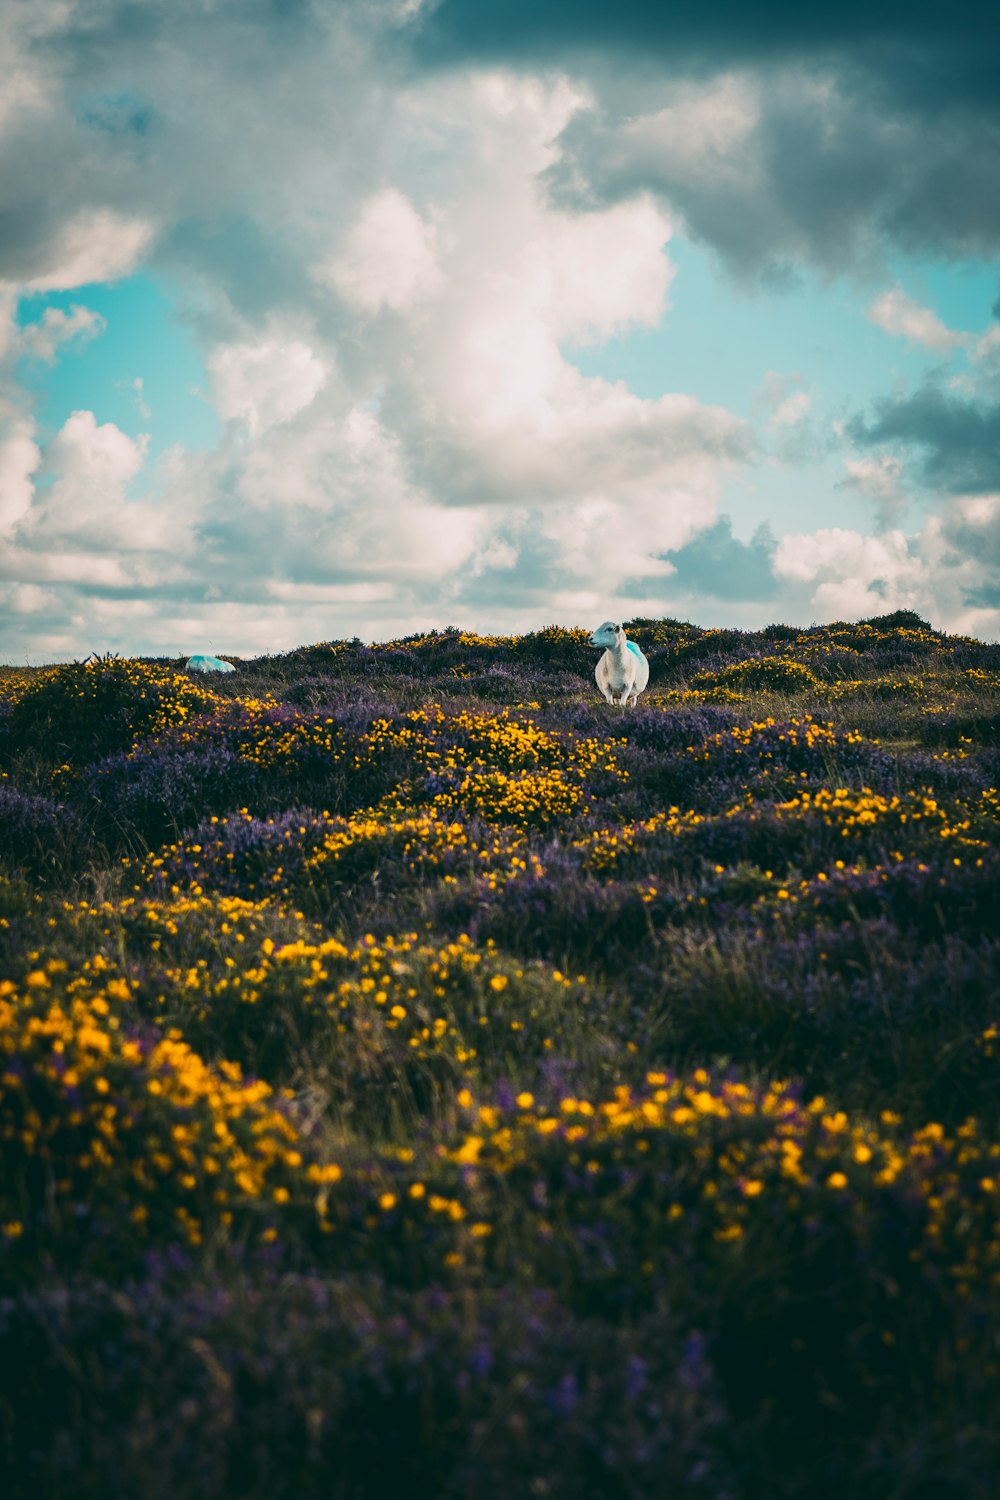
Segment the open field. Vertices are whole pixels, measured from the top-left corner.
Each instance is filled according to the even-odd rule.
[[[241,664],[232,676],[193,681],[175,663],[105,659],[49,669],[0,668],[0,1474],[8,1497],[256,1497],[670,1500],[993,1500],[1000,1468],[1000,993],[1000,646],[940,635],[913,615],[746,635],[648,619],[626,624],[652,662],[650,692],[629,712],[600,701],[584,630],[491,639],[454,631],[372,647],[335,641]]]

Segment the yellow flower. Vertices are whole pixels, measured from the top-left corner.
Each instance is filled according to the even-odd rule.
[[[837,1171],[829,1175],[827,1179],[827,1186],[835,1190],[842,1190],[848,1186],[848,1179],[844,1173]]]
[[[467,1138],[463,1144],[454,1154],[454,1159],[463,1164],[471,1165],[477,1162],[484,1143],[483,1138],[474,1135]]]
[[[309,1166],[307,1170],[307,1177],[311,1182],[323,1184],[337,1182],[342,1178],[342,1170],[337,1164],[331,1163],[322,1166],[315,1164]]]
[[[397,1198],[396,1194],[389,1192],[384,1192],[379,1199],[379,1205],[385,1211],[389,1211],[394,1208],[397,1202]]]

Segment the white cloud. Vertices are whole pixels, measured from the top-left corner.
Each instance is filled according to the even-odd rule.
[[[987,529],[1000,523],[1000,494],[981,494],[962,498],[954,503],[954,511],[963,521],[974,528]]]
[[[274,587],[332,587],[351,577],[439,587],[442,603],[471,576],[535,560],[549,577],[579,578],[604,589],[633,573],[665,573],[657,553],[682,543],[713,514],[719,477],[751,452],[749,430],[728,412],[679,394],[646,401],[619,384],[584,377],[564,354],[562,345],[605,337],[630,325],[654,326],[664,314],[673,268],[664,250],[671,234],[669,217],[644,197],[594,214],[570,215],[551,205],[538,177],[554,157],[553,139],[581,99],[567,86],[492,74],[421,85],[400,98],[392,137],[401,143],[446,134],[447,166],[423,173],[427,218],[394,189],[363,199],[337,252],[312,277],[331,285],[364,320],[339,325],[351,356],[339,361],[328,332],[298,341],[294,359],[273,327],[262,339],[222,343],[208,356],[217,410],[246,423],[251,442],[195,479],[209,533],[231,560],[250,544],[267,557]],[[514,510],[523,518],[516,535],[500,535]],[[373,325],[366,316],[385,307],[398,315]]]
[[[16,346],[17,334],[16,316],[17,298],[13,291],[0,289],[0,363],[4,360],[10,351]]]
[[[840,573],[847,567],[854,567],[863,572],[869,572],[872,565],[883,565],[891,559],[891,570],[895,571],[901,557],[908,556],[905,538],[901,532],[895,532],[886,538],[873,538],[853,530],[841,528],[824,528],[812,533],[791,533],[781,538],[774,560],[774,570],[783,576],[800,581],[812,581],[831,571]]]
[[[327,606],[344,605],[367,605],[384,603],[392,597],[392,585],[366,582],[342,583],[325,585],[321,583],[301,583],[273,580],[268,583],[267,592],[271,598],[296,605],[318,604]]]
[[[514,260],[509,275],[519,287],[518,301],[526,302],[536,317],[545,321],[555,339],[601,341],[630,326],[656,327],[663,315],[675,269],[663,251],[672,233],[669,217],[645,197],[596,213],[569,215],[546,210],[538,212],[536,236]]]
[[[246,223],[238,257],[207,229],[188,241],[163,212],[158,248],[188,279],[214,407],[228,428],[215,452],[173,450],[150,465],[147,441],[76,412],[47,448],[47,483],[31,487],[38,451],[23,449],[18,545],[1,570],[64,599],[63,621],[45,639],[67,638],[95,614],[75,596],[78,587],[146,601],[149,608],[101,615],[104,644],[171,650],[212,640],[235,649],[273,649],[338,633],[374,633],[468,614],[477,588],[495,590],[494,614],[528,625],[536,611],[596,609],[630,578],[662,579],[670,570],[659,558],[714,518],[720,479],[751,456],[751,431],[731,413],[678,392],[644,400],[624,384],[583,376],[567,355],[571,346],[658,324],[669,308],[671,218],[646,196],[575,215],[553,205],[542,177],[558,156],[557,137],[585,98],[572,84],[495,72],[411,82],[370,110],[362,99],[354,116],[325,122],[339,148],[319,162],[309,144],[317,139],[316,99],[332,109],[341,72],[351,101],[350,58],[329,67],[312,76],[313,105],[270,71],[242,93],[238,77],[223,80],[232,109],[200,113],[197,151],[182,111],[168,109],[154,59],[142,59],[147,85],[161,103],[155,164],[174,158],[169,213],[208,224]],[[103,211],[78,208],[53,235],[37,276],[53,285],[121,269],[152,241],[136,228],[115,260]],[[62,336],[86,333],[83,315],[64,314],[28,336],[37,353],[55,351]],[[118,227],[153,223],[138,193],[134,215],[119,214]],[[215,75],[207,53],[191,62],[201,85]],[[402,184],[372,194],[372,181]]]
[[[127,386],[139,415],[147,422],[152,416],[152,411],[145,398],[144,391],[145,385],[143,377],[134,377]]]
[[[908,607],[925,610],[932,595],[929,563],[899,529],[877,537],[842,528],[825,528],[812,533],[789,534],[781,538],[773,562],[776,575],[813,586],[810,601],[821,620],[858,617]]]
[[[970,348],[970,356],[977,378],[967,383],[974,392],[978,389],[981,381],[991,383],[995,392],[1000,378],[1000,323],[995,323],[974,341]]]
[[[477,554],[472,571],[477,576],[488,570],[509,571],[516,566],[519,556],[517,549],[510,541],[494,535],[490,540]]]
[[[600,513],[606,541],[584,566],[591,577],[618,576],[640,565],[656,570],[655,556],[711,508],[718,479],[728,466],[746,459],[751,445],[746,428],[728,412],[679,394],[644,400],[619,383],[584,377],[564,354],[564,346],[608,336],[630,326],[655,326],[664,314],[673,268],[665,251],[672,228],[667,214],[643,197],[593,213],[570,215],[551,205],[539,179],[556,154],[553,139],[582,101],[573,90],[491,74],[425,89],[407,104],[417,121],[433,106],[439,126],[454,129],[448,190],[435,204],[444,285],[432,317],[409,326],[404,360],[386,367],[391,387],[385,401],[424,487],[461,505],[497,505],[535,508],[537,530],[584,565],[579,539]],[[581,523],[566,522],[568,505]]]
[[[81,586],[90,597],[94,590],[104,588],[115,590],[127,588],[135,581],[133,574],[118,557],[96,555],[90,550],[64,545],[61,550],[46,548],[13,548],[0,555],[0,577],[57,585]],[[67,602],[72,602],[72,588],[66,593]]]
[[[895,499],[899,492],[902,473],[902,462],[899,458],[885,455],[872,458],[845,459],[845,468],[850,484],[861,492],[875,499]]]
[[[49,448],[48,459],[59,475],[58,483],[72,485],[75,493],[97,494],[101,491],[120,491],[142,466],[148,439],[133,441],[113,423],[98,424],[92,410],[76,410],[66,421]]]
[[[25,11],[35,11],[34,15],[0,15],[0,141],[31,113],[44,111],[48,102],[44,78],[31,45],[37,34],[47,29],[40,7],[32,6]]]
[[[23,605],[56,598],[51,629],[31,639],[78,643],[94,589],[115,591],[100,614],[104,645],[273,649],[340,633],[380,634],[462,617],[528,626],[542,618],[603,618],[613,609],[669,607],[669,565],[660,559],[715,520],[722,481],[754,458],[752,430],[731,412],[677,391],[646,399],[623,383],[584,376],[572,361],[574,347],[657,325],[670,313],[672,233],[685,220],[703,240],[730,224],[755,267],[769,247],[839,267],[837,203],[814,215],[814,182],[788,202],[767,185],[768,154],[798,138],[768,134],[773,103],[760,79],[733,74],[696,83],[626,79],[628,105],[602,144],[614,190],[603,198],[557,192],[569,134],[593,102],[578,81],[500,72],[405,72],[385,57],[382,18],[391,7],[402,18],[410,0],[312,9],[292,26],[253,6],[237,29],[226,8],[179,5],[154,45],[109,36],[106,52],[81,49],[72,93],[48,86],[45,131],[3,156],[19,120],[0,119],[0,163],[25,202],[21,237],[4,261],[0,308],[14,286],[48,289],[123,276],[147,258],[179,288],[205,355],[215,408],[227,427],[216,452],[173,452],[152,464],[146,440],[76,412],[42,457],[26,419],[0,439],[0,514],[17,543],[0,558],[0,571],[23,581]],[[978,561],[960,574],[929,528],[920,539],[835,530],[784,539],[780,553],[792,601],[826,612],[872,612],[936,594],[955,611],[983,577]],[[772,457],[815,445],[806,377],[780,375],[760,421]],[[846,116],[826,77],[774,71],[780,120],[844,132]],[[898,291],[882,299],[882,325],[944,353],[964,339]],[[850,460],[846,478],[896,522],[900,493],[891,462]],[[59,314],[22,337],[44,358],[87,331],[82,313]],[[59,179],[40,205],[34,182],[48,162]],[[129,99],[111,104],[116,77],[130,78]],[[87,122],[87,98],[102,100],[99,123]],[[131,128],[131,110],[145,110],[149,132]],[[993,357],[985,334],[971,356]],[[130,385],[141,414],[145,391]]]
[[[880,525],[885,528],[906,509],[908,498],[903,486],[903,464],[900,458],[888,454],[871,457],[845,458],[845,486],[856,490],[874,503],[876,516]]]
[[[108,208],[86,208],[63,224],[55,236],[43,249],[43,265],[34,274],[18,282],[9,279],[0,286],[18,286],[19,290],[36,292],[72,289],[92,283],[115,281],[133,271],[150,246],[154,235],[154,225],[150,218],[132,216]]]
[[[949,353],[967,342],[968,335],[949,328],[931,309],[925,308],[897,287],[879,296],[868,307],[866,315],[871,322],[888,334],[903,337],[941,354]]]
[[[12,611],[18,615],[35,615],[50,611],[57,606],[57,598],[53,591],[44,589],[33,583],[26,583],[14,587],[11,591],[10,602]]]
[[[326,382],[330,366],[310,345],[299,339],[274,336],[254,342],[241,342],[216,346],[207,361],[216,409],[224,421],[243,421],[252,437],[291,420],[312,403]]]
[[[235,506],[219,496],[217,471],[209,469],[202,509],[230,552],[237,551],[253,526],[255,566],[264,555],[272,577],[284,582],[326,582],[368,579],[444,582],[468,561],[484,528],[478,509],[447,507],[409,479],[402,445],[369,408],[338,409],[337,391],[308,414],[306,425],[275,428],[251,446],[227,472],[236,500]]]
[[[992,326],[974,342],[971,352],[974,359],[978,361],[991,359],[1000,353],[1000,322]]]
[[[53,362],[60,348],[73,341],[84,342],[102,333],[106,325],[103,316],[86,306],[75,304],[66,312],[57,307],[46,307],[41,320],[21,327],[15,346],[18,352],[48,363]]]
[[[145,464],[149,439],[145,434],[133,439],[112,423],[98,424],[92,411],[73,411],[49,446],[44,457],[53,482],[35,490],[30,511],[22,524],[19,540],[53,567],[62,558],[99,553],[117,578],[128,577],[129,557],[152,550],[177,548],[181,543],[179,516],[148,501],[129,501],[127,490]],[[58,571],[45,571],[34,576],[58,577]],[[75,563],[69,562],[70,573],[76,575]]]
[[[812,398],[807,392],[801,391],[785,397],[775,409],[770,420],[773,427],[786,427],[793,426],[804,420],[812,406]]]
[[[806,377],[799,371],[784,373],[769,369],[754,394],[753,409],[758,421],[764,420],[773,440],[772,455],[782,461],[796,463],[807,461],[815,455],[816,441],[809,422],[813,401]]]
[[[41,462],[41,453],[34,439],[33,425],[26,415],[15,409],[7,409],[0,401],[0,535],[11,533],[29,512],[34,492],[33,477]]]
[[[440,291],[443,280],[437,256],[435,231],[416,211],[412,203],[398,190],[391,188],[376,194],[364,204],[358,219],[348,233],[341,252],[315,269],[316,278],[329,284],[350,303],[365,312],[376,313],[384,306],[400,313]]]
[[[1000,638],[1000,590],[997,586],[997,568],[1000,561],[1000,494],[958,498],[928,517],[920,531],[907,535],[897,528],[874,537],[849,528],[823,528],[811,533],[788,534],[781,538],[774,560],[775,574],[787,580],[790,611],[797,618],[825,621],[884,613],[900,608],[914,609],[942,629],[992,639]]]
[[[666,107],[626,120],[615,137],[613,151],[620,165],[627,162],[629,171],[641,176],[646,170],[678,172],[683,179],[703,178],[708,174],[717,179],[747,174],[752,137],[761,117],[760,85],[746,75],[724,74],[705,82],[668,85],[672,98]]]

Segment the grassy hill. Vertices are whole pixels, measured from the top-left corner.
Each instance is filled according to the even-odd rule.
[[[334,641],[241,663],[229,677],[191,680],[177,661],[106,659],[0,673],[0,1467],[10,1497],[462,1497],[934,1500],[995,1495],[1000,1267],[1000,647],[942,634],[906,611],[865,622],[746,633],[643,618],[626,624],[651,661],[650,690],[634,711],[607,706],[596,693],[587,631],[550,628],[515,638],[450,631],[372,646]]]

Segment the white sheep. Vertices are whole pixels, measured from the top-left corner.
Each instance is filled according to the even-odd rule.
[[[646,689],[649,678],[649,662],[635,642],[627,640],[623,626],[606,621],[593,632],[590,639],[590,645],[606,648],[596,667],[595,676],[598,687],[609,703],[614,703],[616,693],[623,708],[631,701],[634,706],[640,692]]]
[[[205,673],[218,672],[227,673],[236,670],[232,664],[214,655],[202,653],[196,653],[190,657],[186,664],[185,670],[189,672]]]

